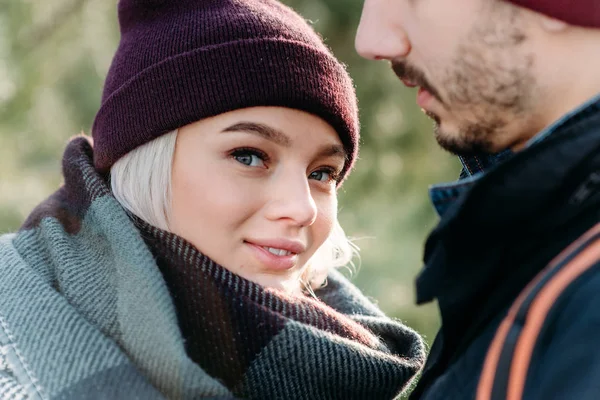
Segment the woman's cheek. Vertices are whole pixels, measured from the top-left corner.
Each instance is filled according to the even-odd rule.
[[[318,211],[317,218],[315,222],[315,240],[317,240],[322,244],[329,236],[333,228],[334,222],[337,217],[337,198],[332,199],[326,199],[320,207],[318,207]]]

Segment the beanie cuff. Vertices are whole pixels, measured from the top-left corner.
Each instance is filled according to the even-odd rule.
[[[571,0],[556,0],[552,1],[536,0],[508,0],[515,4],[546,15],[573,25],[595,28],[600,28],[600,2],[597,0],[582,0],[575,2]]]
[[[344,175],[350,170],[357,154],[358,125],[355,119],[354,90],[351,81],[342,65],[330,55],[300,42],[278,38],[237,41],[198,49],[169,58],[138,73],[105,99],[95,119],[92,129],[94,140],[94,163],[99,172],[107,172],[117,160],[135,148],[173,130],[202,119],[237,109],[258,106],[279,106],[302,110],[320,117],[330,124],[338,133],[348,154],[347,162],[341,175]]]

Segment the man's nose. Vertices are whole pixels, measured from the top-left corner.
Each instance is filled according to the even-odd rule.
[[[393,60],[407,56],[410,52],[411,48],[411,44],[405,31],[401,26],[400,19],[401,16],[396,14],[400,10],[389,10],[387,6],[391,2],[384,0],[365,0],[361,17],[355,40],[355,47],[358,54],[365,58],[375,60]]]

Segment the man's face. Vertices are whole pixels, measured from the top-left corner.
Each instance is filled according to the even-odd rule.
[[[518,148],[539,129],[534,122],[536,111],[533,106],[539,94],[534,71],[535,63],[524,13],[521,9],[498,0],[366,0],[356,39],[356,49],[365,58],[390,60],[395,74],[408,86],[418,86],[417,103],[435,122],[436,139],[442,147],[456,154],[467,155],[479,152],[496,152],[509,148]]]

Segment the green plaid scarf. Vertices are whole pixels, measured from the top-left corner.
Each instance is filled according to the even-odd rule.
[[[319,299],[291,297],[240,278],[208,259],[180,237],[131,219],[111,194],[105,180],[93,168],[92,147],[82,136],[69,143],[63,161],[65,185],[35,209],[17,234],[0,236],[0,399],[158,399],[162,398],[345,399],[392,399],[405,389],[424,362],[424,347],[418,335],[408,328],[386,317],[338,273],[331,273],[328,286],[317,292]]]

